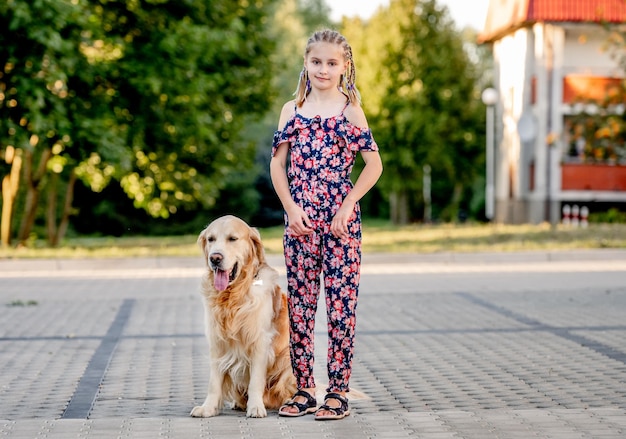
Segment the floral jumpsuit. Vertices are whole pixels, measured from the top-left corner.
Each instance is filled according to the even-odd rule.
[[[328,353],[327,364],[329,383],[327,392],[348,391],[352,365],[356,310],[360,273],[361,251],[361,218],[358,202],[348,224],[349,238],[339,239],[329,232],[332,219],[353,186],[349,177],[358,151],[377,151],[378,147],[369,129],[353,126],[342,114],[326,119],[304,117],[296,112],[283,128],[274,134],[272,156],[280,144],[287,142],[289,147],[288,181],[292,198],[301,206],[311,221],[314,233],[302,236],[293,236],[285,213],[284,249],[287,272],[290,324],[290,343],[292,367],[299,389],[315,387],[313,375],[315,317],[320,289],[320,272],[324,275],[328,330]]]

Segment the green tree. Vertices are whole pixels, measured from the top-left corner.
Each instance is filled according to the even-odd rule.
[[[429,165],[432,170],[432,195],[433,209],[441,220],[454,219],[463,203],[468,204],[468,194],[480,173],[483,150],[482,136],[476,135],[484,130],[484,113],[476,83],[478,74],[463,46],[463,40],[455,29],[446,7],[442,7],[434,0],[392,0],[387,10],[382,10],[365,23],[359,20],[344,21],[344,31],[354,47],[359,76],[358,83],[364,97],[364,107],[381,150],[385,171],[377,187],[390,203],[390,216],[395,223],[403,223],[420,218],[419,212],[424,208],[422,179],[424,165]]]
[[[18,238],[23,242],[29,237],[41,204],[40,194],[48,186],[48,238],[51,244],[56,243],[67,226],[75,177],[74,166],[98,146],[94,139],[105,145],[111,137],[106,114],[101,112],[95,79],[97,75],[83,53],[83,45],[89,45],[89,36],[92,32],[90,14],[84,3],[55,0],[9,0],[0,6],[0,21],[3,31],[0,35],[0,112],[0,151],[13,170],[4,170],[3,190],[2,244],[10,244],[15,201],[20,186],[24,199]],[[66,182],[64,208],[57,228],[57,187],[62,175]],[[114,142],[119,146],[120,142],[117,138]]]
[[[24,193],[19,239],[27,240],[36,218],[43,212],[40,194],[46,189],[49,241],[57,242],[65,231],[72,208],[73,184],[80,178],[95,191],[102,191],[111,180],[118,180],[136,206],[158,217],[167,217],[182,208],[214,205],[222,189],[252,167],[255,146],[238,135],[251,115],[263,113],[272,97],[271,70],[267,66],[274,45],[266,33],[266,21],[274,1],[243,2],[191,0],[183,2],[172,0],[9,0],[0,4],[0,23],[3,27],[0,43],[0,150],[2,161],[3,200],[2,239],[8,245],[16,197]],[[57,199],[60,192],[66,196],[60,204]]]
[[[121,186],[139,209],[143,208],[153,216],[167,217],[181,208],[212,207],[231,176],[248,171],[254,158],[254,145],[242,139],[239,134],[250,115],[263,113],[272,96],[268,66],[273,44],[267,35],[265,25],[273,1],[244,2],[191,0],[186,2],[170,0],[147,0],[143,2],[117,1],[102,1],[101,19],[109,40],[122,47],[122,56],[110,66],[109,79],[115,91],[114,104],[119,123],[128,126],[128,142],[133,158],[129,169],[122,169]]]
[[[299,20],[306,30],[307,32],[307,37],[314,32],[323,27],[329,27],[332,25],[330,18],[331,9],[330,8],[325,0],[297,0],[297,12]]]
[[[320,28],[331,26],[329,18],[330,10],[323,0],[280,0],[277,4],[274,13],[268,22],[268,31],[272,39],[277,43],[271,57],[271,64],[273,68],[272,85],[276,92],[270,105],[259,122],[248,124],[244,135],[256,144],[257,157],[256,161],[258,172],[255,176],[255,188],[260,200],[260,210],[250,219],[258,226],[276,225],[282,223],[283,209],[275,193],[269,177],[269,165],[273,132],[277,129],[278,118],[282,107],[285,102],[292,99],[303,64],[303,56],[307,40],[314,31]]]

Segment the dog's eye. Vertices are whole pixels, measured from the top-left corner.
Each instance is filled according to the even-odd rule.
[[[229,236],[229,241],[233,242],[238,240],[238,237],[236,236]]]
[[[215,237],[213,236],[209,236],[207,239],[208,242],[215,242]]]

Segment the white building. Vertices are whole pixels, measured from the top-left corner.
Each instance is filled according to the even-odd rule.
[[[494,57],[494,85],[500,96],[496,105],[495,142],[495,221],[507,223],[538,223],[544,221],[559,222],[564,204],[586,205],[591,211],[602,203],[626,203],[626,147],[622,135],[607,135],[606,139],[600,138],[596,129],[584,128],[576,116],[582,112],[597,113],[599,107],[590,102],[602,102],[622,83],[625,71],[606,49],[609,35],[620,23],[626,23],[626,2],[622,0],[491,0],[481,41],[491,44]],[[610,111],[623,112],[623,105],[612,105]]]

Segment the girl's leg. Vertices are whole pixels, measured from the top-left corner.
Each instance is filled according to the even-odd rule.
[[[295,237],[286,234],[284,243],[288,288],[288,299],[290,327],[290,352],[293,372],[296,378],[298,389],[315,389],[315,381],[313,373],[314,359],[314,341],[315,319],[320,288],[320,281],[321,265],[319,261],[319,234]]]
[[[328,354],[327,363],[329,382],[327,392],[345,393],[349,391],[349,381],[351,376],[356,318],[356,310],[360,275],[361,253],[361,232],[360,213],[357,208],[349,226],[350,230],[350,238],[340,240],[328,232],[325,236],[324,250],[325,254],[323,265],[328,327]]]

